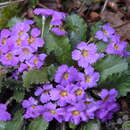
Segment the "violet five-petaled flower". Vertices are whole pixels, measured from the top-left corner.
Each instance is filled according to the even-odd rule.
[[[87,44],[89,43],[82,42],[77,45],[77,49],[75,49],[72,53],[72,59],[76,61],[78,61],[78,65],[84,68],[89,67],[87,66],[93,64],[98,61],[98,59],[102,58],[103,56],[103,54],[98,54],[97,52],[97,48],[95,44],[93,43]]]
[[[7,105],[5,104],[0,104],[0,121],[6,121],[11,120],[11,117],[10,113],[7,112]]]

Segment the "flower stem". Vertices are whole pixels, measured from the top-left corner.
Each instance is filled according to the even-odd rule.
[[[66,130],[66,125],[64,121],[61,125],[61,130]]]

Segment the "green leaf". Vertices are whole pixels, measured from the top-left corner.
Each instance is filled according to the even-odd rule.
[[[29,88],[31,84],[42,84],[46,82],[48,82],[48,78],[47,69],[45,66],[43,69],[35,70],[31,70],[28,72],[24,73],[23,78],[23,86],[28,89]]]
[[[5,129],[6,130],[20,130],[22,126],[23,122],[23,118],[22,111],[20,110],[16,112],[12,120],[12,121],[7,122]]]
[[[24,99],[25,93],[24,91],[15,90],[13,95],[13,99],[14,99],[18,102],[20,102]]]
[[[123,123],[122,128],[124,130],[130,130],[130,121],[125,121],[127,122]]]
[[[18,15],[18,14],[20,10],[21,9],[17,6],[19,5],[13,5],[0,9],[0,29],[2,29],[2,28],[7,26],[9,19],[10,19],[15,16]]]
[[[0,130],[5,130],[6,124],[8,122],[4,122],[0,121]]]
[[[96,52],[101,53],[105,52],[105,50],[107,46],[107,44],[102,41],[98,41],[97,43],[96,41],[96,45],[98,49],[98,51]]]
[[[51,65],[47,67],[48,77],[49,75],[49,79],[51,82],[54,78],[54,75],[56,71],[57,67],[53,64],[51,64]]]
[[[105,80],[111,75],[117,73],[121,73],[127,70],[128,68],[128,64],[125,58],[124,60],[121,56],[113,55],[110,55],[106,56],[98,62],[95,64],[96,71],[100,72],[100,77],[101,75],[100,80],[101,82]]]
[[[35,16],[34,19],[35,23],[36,21],[36,26],[40,28],[42,28],[42,18],[37,16]]]
[[[91,25],[90,30],[90,35],[91,37],[95,37],[95,33],[102,28],[100,28],[100,25],[103,25],[103,22],[99,21],[100,22],[96,22]]]
[[[48,126],[48,121],[47,123],[44,119],[43,121],[43,118],[39,117],[35,119],[30,123],[29,128],[29,130],[47,130]]]
[[[45,43],[45,47],[48,55],[49,54],[52,52],[53,52],[56,57],[56,60],[61,64],[70,64],[72,63],[71,54],[71,46],[69,42],[69,38],[68,40],[67,36],[57,36],[51,33],[51,32],[47,32],[49,33],[45,33],[47,34],[44,36],[46,44]]]
[[[69,128],[74,129],[77,127],[75,124],[69,123]]]
[[[74,48],[75,48],[77,44],[81,41],[85,41],[86,39],[87,25],[85,21],[79,16],[75,14],[73,14],[69,15],[66,19],[66,24],[65,26],[68,32],[69,32],[69,36],[71,41],[71,43],[73,47]]]
[[[128,76],[123,79],[125,80],[122,80],[118,83],[117,81],[117,85],[116,90],[117,88],[119,92],[119,96],[127,96],[127,93],[130,92],[130,76],[128,74]],[[119,85],[119,83],[120,83],[120,84]]]
[[[19,17],[15,17],[11,18],[8,22],[7,27],[11,28],[12,27],[18,22],[22,21],[23,20]]]
[[[88,122],[86,126],[85,126],[83,130],[101,130],[101,125],[99,120],[92,120]]]

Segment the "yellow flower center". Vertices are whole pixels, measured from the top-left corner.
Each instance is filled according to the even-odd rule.
[[[78,96],[82,95],[83,92],[82,89],[78,89],[75,91],[75,95]]]
[[[24,31],[21,30],[18,34],[20,36],[22,36],[24,32]]]
[[[32,108],[35,109],[37,107],[34,105],[32,105]]]
[[[90,101],[86,101],[83,103],[87,104],[91,104],[91,102]]]
[[[28,41],[31,45],[34,41],[35,43],[35,38],[34,37],[30,37],[29,39],[28,37]]]
[[[64,77],[65,80],[67,80],[69,76],[69,73],[67,72],[65,72],[63,77]]]
[[[8,40],[6,39],[8,38],[3,38],[2,41],[3,46],[6,42]]]
[[[12,60],[13,59],[13,55],[10,53],[9,52],[6,56],[6,57],[8,60]]]
[[[86,82],[90,82],[91,81],[91,77],[90,76],[86,76],[86,78],[85,76]]]
[[[49,92],[49,90],[45,90],[44,89],[43,94],[48,94]]]
[[[104,35],[108,35],[108,32],[104,30],[103,29]]]
[[[62,97],[68,96],[68,95],[67,91],[61,91],[60,94]]]
[[[88,50],[83,50],[81,51],[83,56],[86,57],[84,56],[88,56]]]
[[[79,112],[81,111],[75,110],[73,112],[72,110],[72,115],[77,116],[81,113]]]
[[[28,48],[24,48],[23,47],[22,52],[27,55],[27,54],[31,53],[30,52]]]
[[[55,113],[56,115],[56,111],[55,110],[51,110],[50,113],[54,115]]]
[[[22,41],[19,37],[16,41],[17,45],[20,46],[21,45],[21,41]]]
[[[116,44],[114,44],[115,51],[116,50],[120,49],[118,48],[120,47]]]
[[[35,63],[33,64],[37,64],[38,63],[38,59],[36,57],[33,62]]]

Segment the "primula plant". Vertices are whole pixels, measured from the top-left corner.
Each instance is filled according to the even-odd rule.
[[[129,55],[129,46],[127,42],[121,40],[119,36],[111,25],[106,23],[94,24],[89,30],[89,38],[87,35],[88,32],[87,25],[82,18],[75,14],[68,14],[50,9],[37,8],[33,11],[35,15],[34,20],[29,20],[25,19],[17,22],[7,29],[2,29],[0,33],[0,91],[1,95],[0,102],[0,127],[3,130],[26,130],[24,129],[33,130],[35,129],[40,130],[48,130],[49,124],[54,123],[60,124],[63,130],[70,128],[80,130],[84,129],[88,130],[89,124],[94,121],[95,123],[106,122],[112,119],[114,114],[120,110],[120,105],[117,101],[119,97],[128,95],[126,93],[130,91],[129,62],[130,64]]]

